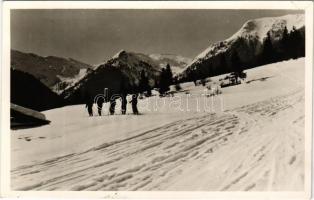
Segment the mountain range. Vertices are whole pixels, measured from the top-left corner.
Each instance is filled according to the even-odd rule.
[[[155,54],[149,55],[121,50],[109,60],[95,67],[93,71],[85,76],[83,79],[64,91],[61,95],[67,100],[72,103],[79,103],[83,102],[83,96],[82,91],[90,91],[92,96],[99,94],[103,94],[104,88],[110,88],[112,92],[118,93],[123,88],[128,91],[131,91],[139,85],[141,71],[144,71],[149,80],[149,85],[154,88],[158,82],[159,75],[162,68],[169,64],[173,67],[175,73],[180,73],[191,59],[176,55],[166,54]]]
[[[82,77],[87,71],[92,69],[91,65],[81,62],[71,58],[63,58],[54,56],[50,56],[44,57],[31,53],[26,53],[16,50],[11,50],[11,68],[19,70],[30,74],[40,81],[45,85],[55,92],[63,91],[66,87]]]
[[[222,41],[210,43],[208,47],[192,60],[192,59],[177,55],[169,54],[147,54],[121,50],[109,60],[96,66],[89,65],[71,58],[64,58],[53,56],[44,57],[31,53],[25,53],[15,50],[11,50],[11,68],[25,73],[40,81],[44,85],[52,91],[56,93],[69,104],[84,103],[84,93],[88,91],[93,95],[104,93],[104,88],[109,88],[114,92],[122,89],[130,91],[138,86],[141,72],[144,70],[148,78],[150,86],[154,87],[158,85],[159,77],[162,68],[169,64],[174,74],[180,82],[185,82],[230,72],[234,70],[232,55],[236,52],[244,69],[255,67],[259,66],[263,64],[266,40],[269,39],[274,50],[273,56],[277,58],[271,62],[293,58],[290,54],[284,57],[285,51],[290,49],[295,50],[305,50],[305,28],[304,15],[300,14],[296,15],[288,15],[279,17],[263,18],[255,19],[247,21],[237,32],[230,37]],[[298,33],[299,36],[296,41],[288,40],[289,48],[283,41],[285,36],[285,31],[289,33]],[[296,55],[299,57],[304,56],[304,51]],[[14,82],[15,76],[11,76]]]

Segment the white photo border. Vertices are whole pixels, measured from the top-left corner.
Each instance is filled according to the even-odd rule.
[[[0,196],[7,197],[40,197],[85,198],[105,198],[114,199],[118,198],[145,199],[198,199],[203,198],[230,199],[305,199],[310,199],[311,192],[312,136],[312,126],[313,122],[312,111],[313,81],[312,77],[313,73],[313,1],[214,1],[139,1],[87,1],[11,1],[3,3],[2,16],[2,34],[1,85],[1,119],[1,147],[1,192]],[[207,192],[190,192],[188,191],[180,192],[132,191],[90,191],[84,192],[80,191],[76,192],[72,191],[12,191],[10,187],[10,136],[11,132],[10,127],[10,30],[10,9],[233,9],[280,9],[284,10],[288,9],[305,11],[306,37],[306,48],[305,85],[305,178],[304,191],[300,192],[287,191],[283,192]]]

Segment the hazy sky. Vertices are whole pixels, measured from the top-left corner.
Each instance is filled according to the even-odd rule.
[[[122,49],[129,51],[147,53],[166,53],[177,54],[188,57],[193,58],[212,43],[229,37],[239,29],[247,20],[257,18],[264,17],[279,16],[287,14],[302,13],[301,11],[283,10],[11,10],[11,48],[25,52],[30,52],[45,56],[52,55],[64,57],[70,57],[91,64],[96,64],[106,60]]]

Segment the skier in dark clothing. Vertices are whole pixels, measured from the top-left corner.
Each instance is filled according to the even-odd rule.
[[[93,98],[87,93],[85,97],[86,99],[86,106],[85,107],[87,108],[89,115],[89,116],[93,116],[93,108],[92,110],[93,105],[94,101],[93,103]]]
[[[110,105],[109,109],[110,115],[113,115],[115,111],[116,102],[115,99],[110,99]]]
[[[89,115],[89,116],[93,116],[93,108],[92,110],[93,104],[86,104],[86,107],[88,111]]]
[[[126,114],[127,104],[127,99],[126,98],[127,94],[122,94],[121,97],[121,111],[124,116]]]
[[[103,104],[104,102],[104,98],[98,98],[97,101],[98,115],[101,116]]]
[[[133,93],[131,102],[132,106],[132,110],[135,115],[138,115],[139,113],[137,108],[137,104],[138,100],[137,101],[138,95],[139,94],[134,94]]]

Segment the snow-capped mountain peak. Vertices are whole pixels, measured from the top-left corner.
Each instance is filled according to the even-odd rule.
[[[258,56],[260,55],[263,47],[263,42],[269,31],[271,39],[277,48],[281,47],[275,44],[281,40],[285,27],[286,27],[289,33],[295,26],[295,30],[300,30],[302,37],[304,37],[304,26],[305,28],[304,14],[292,14],[278,17],[268,17],[249,20],[234,34],[226,40],[213,43],[198,55],[190,62],[179,76],[183,77],[187,77],[190,72],[196,70],[207,71],[205,72],[213,71],[216,73],[227,72],[230,68],[228,69],[228,62],[230,65],[231,52],[237,52],[242,61],[248,65],[256,65]],[[227,62],[221,67],[222,62]],[[282,49],[278,50],[282,52]]]
[[[288,15],[277,17],[268,17],[251,20],[247,21],[241,28],[240,30],[230,37],[227,41],[231,41],[236,39],[240,37],[245,38],[251,37],[255,37],[259,39],[261,42],[266,36],[268,31],[274,32],[281,31],[285,28],[286,26],[289,31],[292,30],[293,26],[297,29],[301,28],[304,24],[304,15],[302,14],[298,14],[294,15]]]
[[[116,53],[111,59],[115,59],[120,57],[126,54],[127,53],[126,50],[122,49]]]
[[[284,27],[287,27],[288,31],[292,30],[293,26],[298,29],[305,25],[304,18],[304,14],[297,14],[295,15],[288,15],[277,17],[268,17],[249,20],[234,34],[229,38],[224,41],[218,42],[211,45],[196,57],[190,64],[194,63],[196,60],[200,59],[209,55],[213,55],[226,50],[230,44],[239,38],[245,38],[249,40],[254,38],[262,42],[265,37],[267,36],[267,32],[269,31],[275,36],[279,34],[275,34],[283,31]]]

